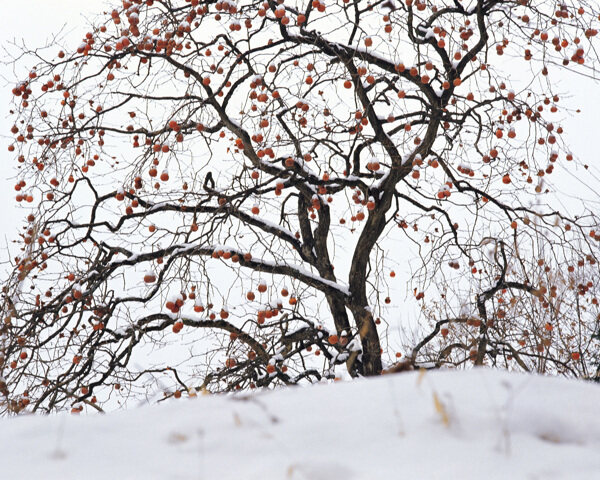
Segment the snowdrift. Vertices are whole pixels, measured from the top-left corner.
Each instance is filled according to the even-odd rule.
[[[358,381],[233,396],[203,396],[103,415],[24,416],[0,421],[0,478],[5,479],[233,479],[347,480],[412,479],[578,479],[600,479],[600,386],[578,381],[477,369],[468,371],[411,372]]]

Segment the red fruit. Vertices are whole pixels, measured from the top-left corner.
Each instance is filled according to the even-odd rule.
[[[156,280],[156,276],[152,273],[147,273],[144,277],[144,282],[147,283],[154,283]]]
[[[233,358],[228,358],[225,363],[225,365],[227,368],[231,368],[235,366],[236,364],[236,360]]]
[[[174,323],[172,328],[174,333],[178,333],[182,330],[183,326],[183,322],[182,321],[178,321]]]

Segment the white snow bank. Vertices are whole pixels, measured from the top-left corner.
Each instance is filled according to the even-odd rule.
[[[600,386],[576,381],[479,369],[470,371],[411,372],[358,381],[237,396],[204,396],[100,416],[63,415],[47,417],[27,416],[0,421],[0,450],[1,478],[52,479],[273,479],[310,480],[441,479],[598,479],[600,470]]]

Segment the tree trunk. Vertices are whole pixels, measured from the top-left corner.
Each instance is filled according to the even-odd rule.
[[[362,307],[352,309],[360,338],[362,347],[362,357],[358,365],[353,361],[350,368],[357,368],[360,373],[365,376],[371,376],[380,375],[382,371],[381,350],[381,346],[378,333],[376,327],[372,314],[368,310]]]

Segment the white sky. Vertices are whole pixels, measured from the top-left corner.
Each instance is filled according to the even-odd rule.
[[[30,47],[42,46],[51,41],[53,35],[62,30],[65,36],[77,46],[82,35],[87,31],[85,18],[107,10],[111,0],[24,0],[17,2],[2,2],[2,11],[0,17],[0,43],[5,49],[12,42],[19,44],[24,41]],[[567,101],[573,106],[582,108],[582,112],[564,124],[574,154],[593,168],[586,172],[579,170],[578,174],[585,173],[585,181],[591,188],[583,189],[573,181],[567,182],[575,187],[569,193],[575,194],[569,202],[579,202],[578,196],[584,196],[590,201],[597,201],[597,193],[600,182],[594,174],[594,166],[597,160],[595,144],[600,116],[597,112],[600,104],[600,86],[589,80],[572,75],[562,80],[560,90],[569,92],[573,98]],[[8,116],[9,102],[12,96],[10,92],[14,80],[13,65],[9,63],[4,63],[0,65],[0,102],[2,109],[0,116],[0,148],[2,163],[2,173],[0,177],[0,245],[5,246],[5,237],[14,238],[15,229],[23,215],[16,206],[13,179],[15,162],[7,153],[7,149],[12,121]],[[0,58],[5,62],[7,58],[5,52],[0,52]],[[25,69],[29,65],[19,65],[20,69]],[[0,254],[0,259],[5,259],[4,254]]]
[[[23,0],[19,2],[2,2],[2,11],[0,17],[0,40],[5,48],[12,42],[25,43],[31,48],[46,45],[60,29],[71,45],[77,46],[82,36],[88,31],[86,17],[108,10],[108,4],[117,0]],[[567,93],[562,97],[570,106],[582,108],[582,112],[563,123],[573,154],[592,167],[588,172],[582,169],[558,172],[559,178],[552,178],[553,183],[558,183],[569,191],[564,200],[570,207],[575,206],[575,210],[580,210],[584,203],[590,208],[599,203],[600,175],[595,175],[598,171],[595,139],[598,135],[598,109],[600,105],[600,85],[575,75],[563,76],[559,90]],[[15,238],[25,213],[15,202],[14,179],[16,162],[7,151],[11,135],[9,131],[13,120],[8,116],[9,104],[12,96],[10,92],[14,83],[13,65],[7,62],[6,54],[0,52],[0,57],[6,62],[0,65],[0,102],[2,106],[0,117],[0,147],[2,166],[0,183],[0,261],[7,259],[3,248],[8,241]],[[582,177],[588,188],[583,188],[572,174]],[[30,65],[19,65],[19,71],[25,72]]]
[[[9,113],[12,87],[15,80],[13,66],[9,61],[5,49],[15,52],[10,43],[22,44],[24,42],[30,47],[40,47],[51,41],[52,36],[64,28],[63,33],[77,45],[80,38],[87,31],[85,17],[106,10],[107,0],[24,0],[15,2],[2,1],[0,20],[0,62],[0,133],[0,160],[2,168],[0,176],[0,261],[7,259],[3,249],[7,241],[13,239],[23,217],[23,210],[19,208],[14,200],[15,195],[13,178],[16,172],[15,168],[16,162],[7,151],[11,138],[10,129],[13,123]],[[19,65],[19,71],[26,69],[29,65]]]

